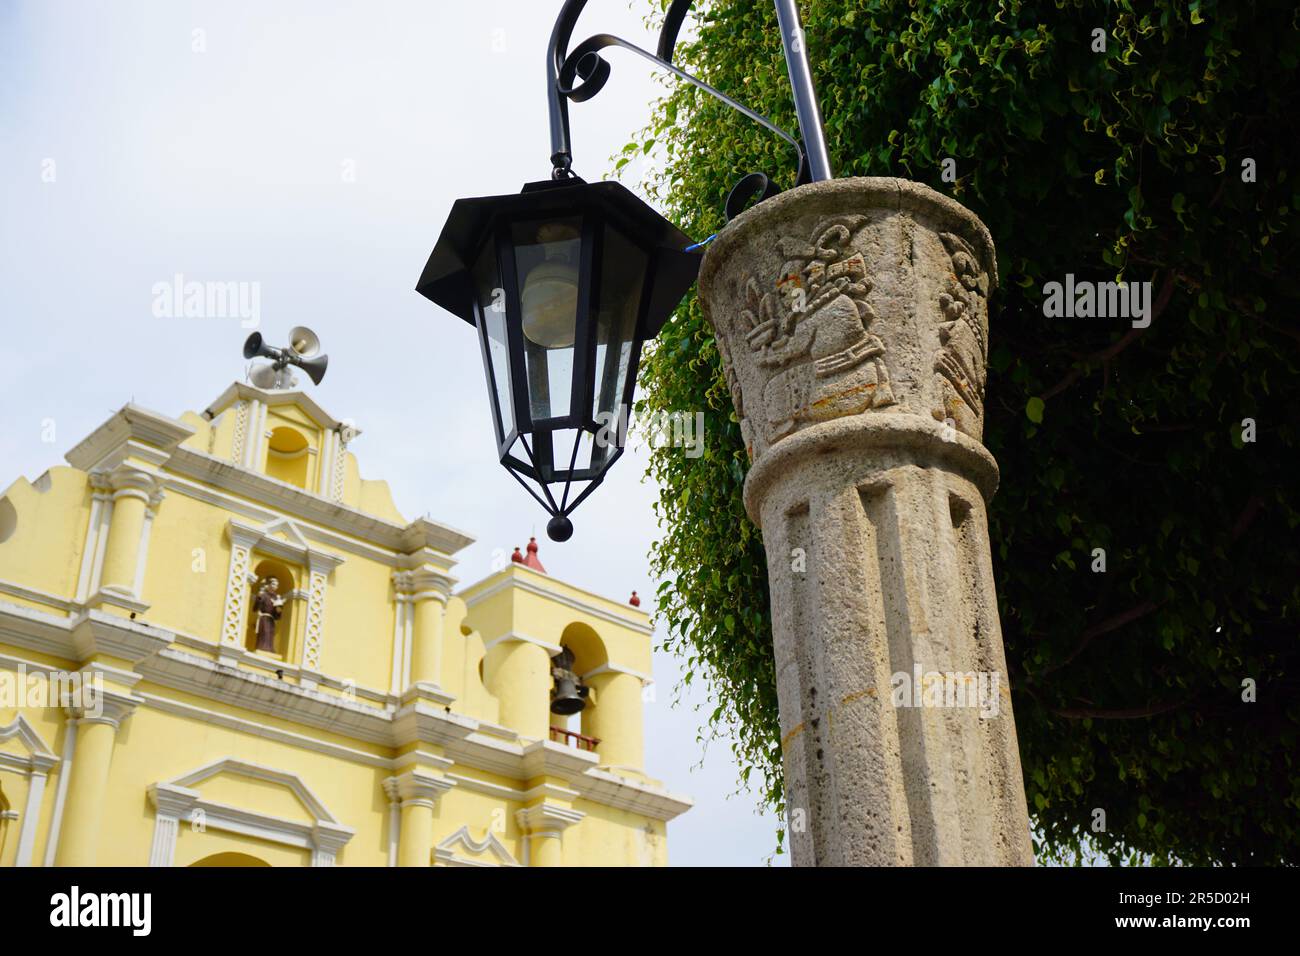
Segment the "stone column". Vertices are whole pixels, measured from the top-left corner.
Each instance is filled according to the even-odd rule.
[[[131,695],[106,690],[96,714],[78,707],[69,714],[76,720],[76,746],[56,857],[56,866],[94,866],[96,862],[102,813],[117,731],[141,700]]]
[[[996,463],[982,444],[989,295],[997,281],[993,243],[985,226],[968,209],[924,186],[898,179],[854,178],[809,184],[763,202],[729,224],[708,249],[699,278],[700,299],[713,326],[752,465],[743,488],[747,513],[763,530],[768,563],[791,851],[795,865],[1033,865],[1032,847],[994,587],[985,509],[999,479]]]

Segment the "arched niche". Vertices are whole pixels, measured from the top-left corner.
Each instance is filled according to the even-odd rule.
[[[609,656],[604,641],[592,627],[582,622],[574,622],[566,626],[561,635],[559,643],[564,647],[568,647],[574,654],[574,672],[580,676],[608,664]]]
[[[280,618],[276,625],[275,648],[274,655],[287,660],[291,659],[296,633],[295,599],[291,595],[299,586],[301,574],[288,564],[278,559],[255,556],[257,562],[253,571],[255,578],[249,583],[248,614],[245,631],[245,648],[250,651],[256,651],[258,611],[256,605],[256,598],[263,583],[270,578],[277,579],[279,595],[285,599]]]
[[[561,646],[570,650],[574,656],[573,670],[579,677],[607,664],[609,659],[607,650],[603,640],[591,626],[581,622],[572,622],[563,629],[559,642]],[[579,714],[566,716],[551,713],[551,726],[580,733],[586,722],[581,711]],[[588,708],[595,702],[589,699]]]
[[[188,865],[192,868],[203,867],[271,867],[270,863],[251,855],[243,853],[229,851],[208,855]]]
[[[310,456],[307,437],[298,429],[287,426],[280,426],[273,429],[268,440],[266,463],[266,474],[270,477],[305,489],[309,487],[310,471]]]

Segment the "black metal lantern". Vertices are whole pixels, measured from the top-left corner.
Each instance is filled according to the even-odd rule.
[[[601,481],[608,468],[622,454],[642,343],[657,333],[697,276],[700,255],[687,250],[692,240],[616,181],[589,184],[572,177],[528,184],[520,194],[458,200],[454,206],[417,285],[417,291],[478,329],[501,462],[552,516],[547,532],[554,541],[568,540],[573,530],[568,515]]]
[[[569,513],[594,490],[623,449],[642,343],[656,334],[696,278],[701,257],[689,238],[618,182],[585,183],[572,173],[567,101],[588,101],[603,88],[611,72],[600,51],[613,46],[638,54],[774,132],[796,149],[800,183],[832,176],[795,0],[774,0],[798,116],[810,148],[772,122],[672,64],[678,34],[693,0],[672,0],[666,9],[656,55],[609,34],[596,34],[569,52],[571,34],[587,0],[564,0],[547,49],[547,90],[553,179],[527,184],[520,194],[458,200],[454,206],[417,285],[418,292],[478,328],[501,462],[552,516],[547,534],[559,542],[573,535]],[[728,220],[749,201],[771,197],[777,190],[763,173],[751,173],[738,183],[725,203]]]

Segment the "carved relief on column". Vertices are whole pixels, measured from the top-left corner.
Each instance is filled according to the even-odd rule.
[[[957,203],[918,184],[886,179],[835,180],[821,202],[805,202],[797,211],[789,205],[790,192],[760,205],[770,223],[783,202],[790,211],[769,231],[744,235],[748,212],[727,228],[733,233],[727,269],[712,268],[727,250],[715,243],[702,268],[701,284],[713,286],[708,310],[750,458],[756,460],[772,445],[812,424],[850,416],[920,415],[943,422],[978,440],[982,433],[989,294],[997,279],[992,240],[982,223]],[[830,198],[838,189],[845,199]]]
[[[980,264],[978,252],[964,239],[956,234],[944,232],[939,236],[950,256],[952,272],[945,277],[945,290],[937,297],[942,320],[939,326],[941,348],[936,352],[934,369],[938,376],[942,403],[931,411],[934,417],[977,439],[982,438],[983,410],[988,352],[988,300],[990,276]]]

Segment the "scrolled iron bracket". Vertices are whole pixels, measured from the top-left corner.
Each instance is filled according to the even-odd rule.
[[[569,52],[568,47],[574,26],[588,0],[568,0],[556,22],[548,48],[548,100],[551,132],[553,179],[573,177],[567,102],[584,102],[599,94],[610,78],[612,67],[599,51],[613,47],[630,51],[696,87],[782,138],[795,149],[798,157],[798,184],[811,181],[807,153],[799,139],[778,126],[769,119],[728,96],[707,83],[675,66],[672,61],[678,33],[693,0],[673,0],[665,16],[656,54],[612,34],[594,34]],[[737,183],[726,201],[726,216],[729,221],[754,198],[761,202],[778,191],[764,173],[749,173]]]

